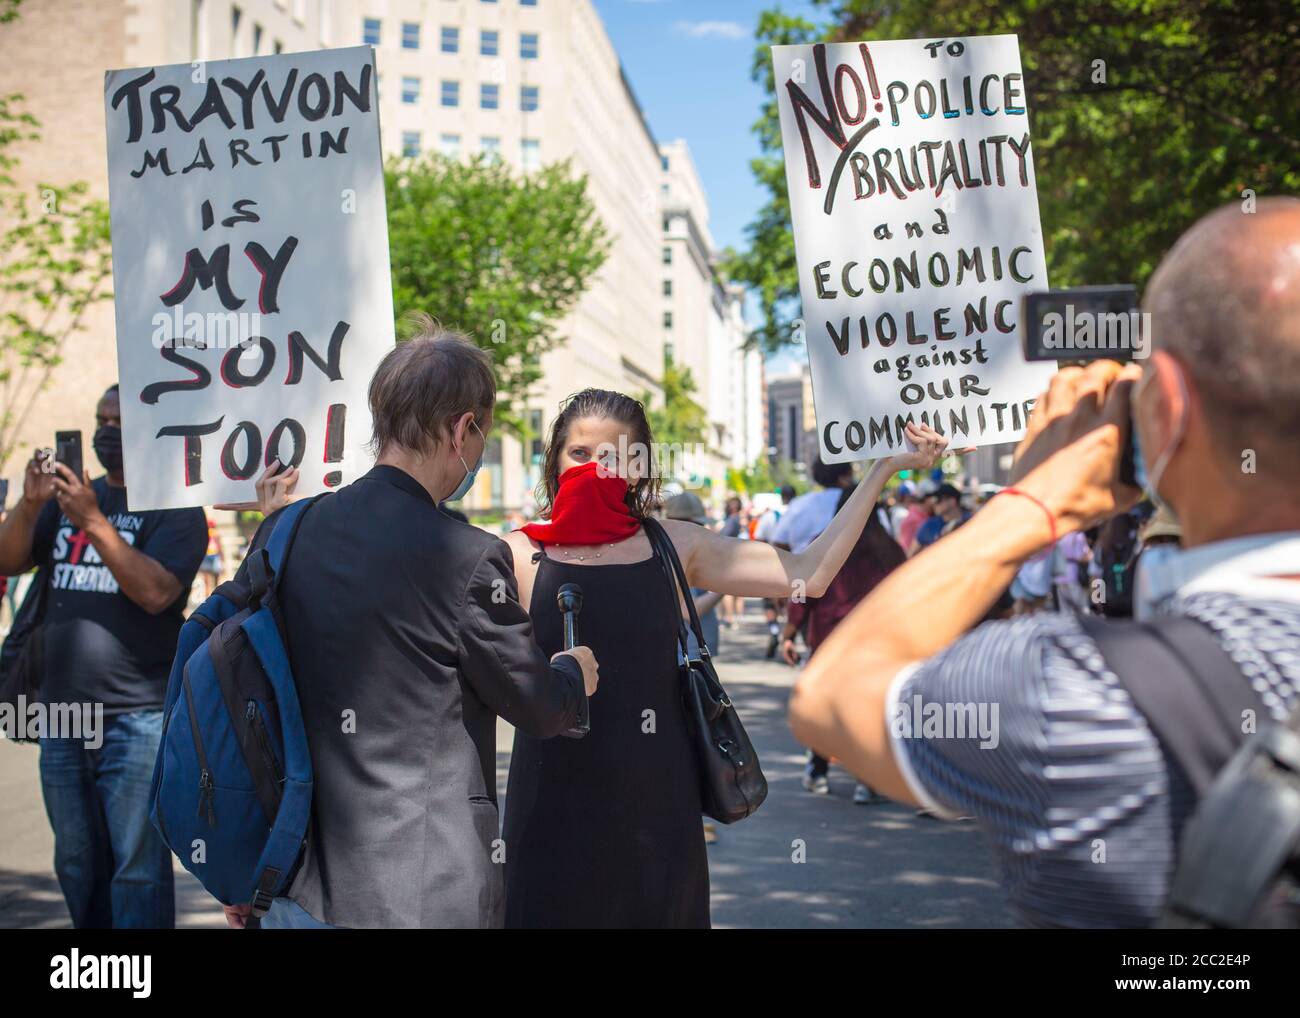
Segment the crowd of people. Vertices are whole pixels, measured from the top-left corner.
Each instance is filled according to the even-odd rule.
[[[1027,921],[1051,926],[1151,925],[1166,911],[1183,832],[1209,790],[1174,752],[1111,636],[1130,614],[1157,633],[1170,620],[1198,622],[1226,664],[1210,678],[1231,707],[1283,725],[1300,698],[1300,501],[1295,498],[1300,370],[1300,200],[1272,199],[1248,216],[1226,209],[1195,225],[1159,267],[1146,296],[1156,321],[1154,356],[1143,366],[1101,361],[1059,371],[1035,409],[1009,485],[994,495],[945,480],[946,437],[910,423],[907,447],[857,476],[852,464],[812,464],[813,490],[749,510],[734,497],[716,522],[693,492],[665,498],[648,458],[618,452],[655,447],[644,406],[625,394],[589,388],[562,404],[545,443],[538,517],[497,538],[446,508],[472,486],[493,429],[496,392],[490,356],[466,337],[426,327],[385,356],[369,386],[376,464],[365,476],[307,506],[276,593],[315,776],[310,831],[293,878],[260,919],[263,929],[350,926],[707,927],[709,887],[699,768],[680,694],[683,603],[646,530],[658,518],[713,647],[746,598],[762,599],[768,656],[802,666],[789,709],[794,734],[811,751],[804,786],[825,795],[831,758],[858,778],[855,802],[907,802],[941,818],[974,817],[990,837],[1010,899]],[[55,842],[55,869],[75,926],[168,927],[175,921],[171,856],[148,814],[168,677],[195,574],[221,567],[203,509],[128,510],[118,388],[100,398],[93,447],[106,473],[92,482],[39,450],[27,466],[22,493],[0,526],[0,575],[36,571],[0,663],[47,702],[100,704],[105,722],[97,740],[41,737],[39,775]],[[992,708],[992,730],[921,732],[899,724],[913,704]],[[265,548],[297,481],[275,464],[258,482],[259,506],[268,514],[250,549]],[[1129,428],[1137,428],[1154,504],[1117,478]],[[516,727],[503,817],[497,809],[496,718]],[[556,599],[575,582],[585,591],[579,646],[568,646]],[[227,902],[232,927],[251,923],[252,903]],[[555,738],[573,727],[587,704],[591,727],[584,739]],[[1215,746],[1211,776],[1242,739]]]

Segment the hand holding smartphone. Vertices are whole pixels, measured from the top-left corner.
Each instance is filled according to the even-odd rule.
[[[82,433],[78,431],[58,431],[55,437],[55,461],[64,464],[73,472],[78,481],[82,481],[84,477],[83,460]]]

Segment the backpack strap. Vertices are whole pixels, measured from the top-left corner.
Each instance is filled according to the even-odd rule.
[[[330,493],[326,492],[309,499],[296,501],[281,510],[264,545],[251,551],[247,557],[250,592],[249,605],[254,611],[260,606],[266,595],[278,584],[283,565],[306,510]]]
[[[1162,617],[1148,624],[1127,620],[1106,620],[1086,615],[1078,616],[1083,629],[1096,642],[1108,666],[1118,676],[1156,736],[1162,749],[1189,781],[1198,798],[1202,797],[1245,737],[1242,730],[1243,710],[1253,710],[1260,719],[1268,716],[1255,691],[1206,625],[1187,617]]]

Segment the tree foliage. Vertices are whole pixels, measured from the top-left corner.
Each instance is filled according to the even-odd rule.
[[[798,306],[797,277],[769,47],[774,44],[964,36],[1015,33],[1020,41],[1049,274],[1053,286],[1130,282],[1143,284],[1171,244],[1195,219],[1217,206],[1254,194],[1296,193],[1300,187],[1300,7],[1292,0],[897,0],[811,0],[825,15],[820,24],[771,10],[761,16],[752,74],[769,95],[755,128],[764,152],[751,166],[770,198],[749,228],[750,247],[730,264],[731,274],[758,290],[766,320],[759,334],[770,350],[789,341]]]
[[[677,363],[666,357],[662,381],[663,405],[653,405],[651,393],[643,393],[640,398],[647,408],[647,417],[656,442],[684,446],[705,442],[707,423],[705,411],[695,400],[697,385],[689,367]]]
[[[15,147],[40,140],[40,123],[24,109],[21,95],[0,96],[0,230],[0,469],[7,463],[33,405],[61,361],[68,337],[84,328],[84,314],[91,304],[110,297],[111,253],[108,206],[103,201],[86,200],[86,184],[20,186],[14,175],[19,162]],[[11,20],[17,5],[0,15],[0,21]]]
[[[394,303],[399,317],[410,311],[427,311],[445,327],[466,333],[492,355],[498,386],[497,420],[517,435],[525,432],[522,410],[530,388],[541,376],[540,358],[563,342],[559,322],[576,304],[609,252],[609,236],[587,192],[585,178],[573,176],[568,162],[555,163],[534,173],[520,175],[501,162],[480,157],[468,163],[430,154],[418,160],[391,160],[385,171]]]

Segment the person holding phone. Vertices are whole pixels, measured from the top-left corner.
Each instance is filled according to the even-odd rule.
[[[198,508],[148,511],[129,511],[123,466],[119,391],[113,384],[98,401],[93,448],[106,473],[94,480],[39,450],[27,464],[22,496],[0,526],[0,574],[14,575],[39,567],[35,583],[46,585],[43,619],[27,639],[40,640],[43,652],[39,694],[46,705],[91,705],[96,731],[48,731],[40,741],[42,792],[55,837],[55,869],[75,928],[169,928],[175,924],[171,855],[149,820],[149,791],[162,730],[166,684],[189,591],[208,544],[204,510]],[[80,442],[57,443],[69,456]]]

